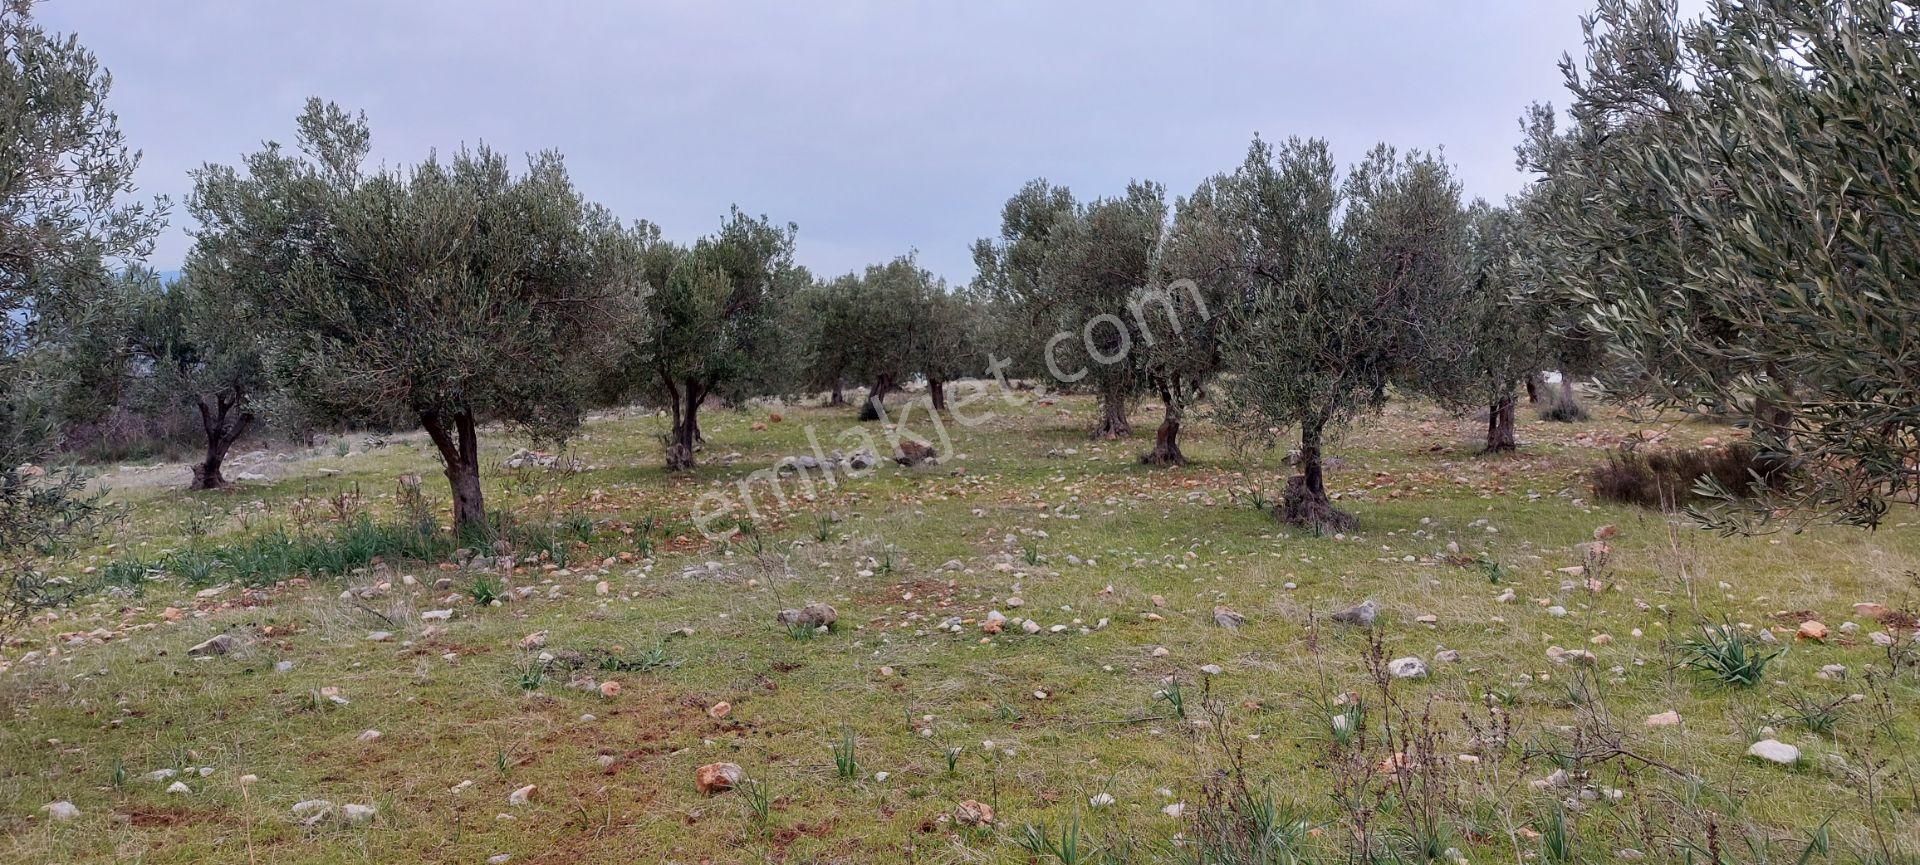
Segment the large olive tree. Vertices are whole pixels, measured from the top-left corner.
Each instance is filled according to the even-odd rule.
[[[1329,436],[1352,418],[1383,405],[1392,384],[1422,388],[1459,364],[1458,329],[1464,215],[1457,186],[1446,163],[1425,154],[1400,155],[1383,144],[1341,176],[1324,141],[1294,139],[1277,148],[1257,138],[1233,179],[1243,248],[1238,257],[1252,283],[1252,298],[1229,348],[1236,374],[1226,379],[1221,418],[1241,435],[1264,441],[1280,428],[1299,430],[1298,473],[1286,485],[1281,516],[1287,522],[1328,531],[1351,527],[1354,518],[1334,508],[1324,483],[1324,458]]]
[[[99,400],[72,400],[116,368],[126,282],[113,275],[132,267],[147,254],[164,218],[164,207],[128,202],[139,155],[128,148],[107,101],[111,78],[75,38],[45,31],[32,17],[32,2],[8,0],[0,5],[0,620],[8,620],[62,599],[64,592],[48,573],[49,559],[71,551],[74,537],[96,523],[98,515],[77,474],[40,465],[53,450],[62,425],[75,419],[74,411]]]
[[[163,287],[157,279],[144,284],[130,336],[132,349],[141,360],[142,374],[137,377],[135,399],[143,408],[159,412],[183,408],[196,414],[204,442],[201,459],[192,469],[190,489],[215,490],[227,485],[222,469],[230,449],[254,428],[261,414],[260,402],[269,386],[261,338],[248,328],[236,327],[228,313],[230,301],[186,277]]]
[[[1667,2],[1606,0],[1588,23],[1587,61],[1565,64],[1573,120],[1566,133],[1535,129],[1543,188],[1563,190],[1543,212],[1542,231],[1570,265],[1543,277],[1589,303],[1588,325],[1610,338],[1631,386],[1661,404],[1686,410],[1738,408],[1764,455],[1755,484],[1720,492],[1729,501],[1709,520],[1728,529],[1752,529],[1784,512],[1876,526],[1890,502],[1920,490],[1920,376],[1913,361],[1913,334],[1920,325],[1920,148],[1920,113],[1913,108],[1920,81],[1920,20],[1909,6],[1866,0],[1781,0],[1765,3],[1714,2],[1702,18],[1682,21]]]
[[[543,438],[561,438],[577,427],[597,376],[643,309],[637,260],[647,233],[626,227],[576,192],[557,153],[540,153],[516,176],[503,157],[483,146],[401,169],[367,169],[370,134],[365,119],[315,99],[299,118],[297,154],[270,143],[236,168],[211,164],[196,172],[190,207],[199,224],[187,269],[195,287],[231,300],[232,326],[254,328],[267,347],[269,369],[289,397],[313,419],[341,423],[419,423],[439,451],[452,492],[455,525],[463,534],[484,528],[486,516],[480,477],[480,426],[498,421]]]

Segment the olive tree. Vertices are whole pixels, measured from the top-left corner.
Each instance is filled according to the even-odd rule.
[[[666,444],[666,465],[671,472],[695,468],[695,449],[700,441],[698,411],[711,394],[765,392],[781,379],[783,358],[796,354],[782,341],[792,335],[782,324],[790,313],[789,302],[812,277],[792,262],[796,226],[775,226],[764,216],[751,218],[735,207],[719,231],[686,248],[654,240],[634,271],[651,289],[650,320],[635,342],[635,350],[643,354],[641,387],[670,405],[672,421]]]
[[[1920,21],[1908,6],[1865,0],[1787,0],[1756,4],[1714,2],[1705,16],[1683,22],[1666,2],[1607,0],[1589,22],[1585,64],[1565,63],[1573,123],[1539,167],[1543,185],[1569,188],[1544,215],[1544,234],[1577,265],[1547,277],[1588,301],[1590,326],[1608,337],[1632,384],[1660,405],[1690,411],[1735,406],[1746,416],[1764,460],[1746,489],[1714,489],[1729,501],[1709,521],[1726,529],[1750,530],[1783,513],[1877,526],[1891,501],[1908,498],[1919,488],[1920,392],[1911,351],[1920,308],[1912,283],[1920,268],[1920,114],[1911,109],[1920,84]],[[1607,279],[1630,269],[1638,279]]]
[[[1551,361],[1551,310],[1540,295],[1527,290],[1518,257],[1517,235],[1523,230],[1514,210],[1477,201],[1467,209],[1462,315],[1457,318],[1461,363],[1454,378],[1430,393],[1459,408],[1478,408],[1487,412],[1484,452],[1491,453],[1516,450],[1515,424],[1521,388]],[[1572,374],[1562,366],[1562,383],[1569,381]]]
[[[1281,516],[1285,521],[1326,531],[1353,526],[1352,516],[1333,508],[1324,483],[1324,454],[1330,435],[1356,416],[1380,407],[1395,383],[1420,388],[1458,362],[1453,317],[1458,313],[1463,217],[1457,186],[1446,163],[1422,153],[1402,155],[1381,144],[1341,177],[1324,141],[1294,139],[1277,148],[1257,138],[1233,181],[1243,247],[1240,258],[1252,283],[1251,301],[1229,347],[1236,375],[1226,378],[1221,418],[1242,437],[1268,441],[1277,429],[1298,428],[1298,473],[1287,481]]]
[[[1158,259],[1156,279],[1132,298],[1130,307],[1142,372],[1162,403],[1163,415],[1152,449],[1140,457],[1144,464],[1176,466],[1188,463],[1179,438],[1190,409],[1205,395],[1209,383],[1226,367],[1225,349],[1236,322],[1244,320],[1236,311],[1245,298],[1249,281],[1240,260],[1240,234],[1232,206],[1230,177],[1220,176],[1203,181],[1191,195],[1176,200],[1175,214]]]
[[[849,357],[847,372],[856,380],[868,382],[868,391],[858,417],[864,421],[884,418],[884,400],[918,372],[922,344],[929,326],[933,295],[945,292],[934,276],[908,254],[881,265],[870,265],[861,276],[851,279],[855,288],[846,330],[837,336],[846,343]]]
[[[456,528],[466,534],[485,528],[479,428],[497,422],[552,440],[576,429],[598,376],[643,308],[637,260],[647,232],[624,227],[605,210],[582,200],[556,152],[538,153],[517,176],[502,156],[484,147],[427,159],[409,169],[366,169],[370,132],[364,118],[314,99],[298,120],[298,153],[270,143],[235,167],[210,164],[196,172],[190,208],[199,223],[187,268],[196,286],[233,300],[234,326],[254,328],[266,346],[268,367],[278,387],[313,419],[341,423],[419,423],[446,466]]]
[[[190,276],[163,287],[151,281],[140,300],[131,335],[132,348],[142,362],[139,402],[152,409],[186,408],[197,415],[203,440],[202,458],[193,467],[189,488],[199,490],[219,489],[227,484],[221,468],[231,447],[254,428],[260,415],[260,399],[269,387],[262,342],[249,328],[237,327],[227,313],[232,302]]]
[[[49,572],[53,560],[72,551],[74,540],[98,524],[102,513],[83,492],[84,479],[76,473],[43,467],[64,424],[73,420],[75,387],[96,380],[103,361],[96,348],[117,346],[125,282],[114,275],[134,267],[148,252],[165,216],[165,205],[129,202],[139,155],[128,147],[107,102],[111,78],[76,38],[48,32],[33,19],[31,1],[8,0],[0,5],[0,620],[8,621],[62,600],[68,591]]]

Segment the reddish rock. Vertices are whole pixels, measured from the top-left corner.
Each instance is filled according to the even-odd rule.
[[[695,780],[697,790],[703,795],[711,796],[734,789],[745,780],[744,770],[736,764],[723,762],[700,766],[696,771]]]

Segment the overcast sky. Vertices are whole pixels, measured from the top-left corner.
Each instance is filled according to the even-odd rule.
[[[648,218],[682,241],[715,228],[731,204],[799,225],[799,261],[828,276],[917,249],[924,264],[956,284],[973,277],[969,243],[997,231],[999,206],[1028,178],[1045,177],[1086,197],[1119,193],[1130,178],[1160,180],[1175,195],[1239,161],[1251,137],[1324,136],[1346,162],[1381,140],[1403,147],[1444,148],[1470,195],[1498,199],[1522,185],[1511,156],[1522,108],[1536,99],[1565,103],[1555,61],[1580,45],[1578,19],[1588,0],[1302,0],[1264,3],[958,2],[641,3],[348,0],[308,3],[46,0],[37,13],[50,28],[78,34],[115,76],[112,103],[132,144],[144,151],[141,191],[185,199],[189,170],[207,161],[232,163],[267,139],[292,142],[292,120],[310,94],[367,112],[377,160],[396,165],[479,140],[512,154],[559,148],[584,192],[627,218]],[[175,269],[188,247],[188,217],[179,208],[152,264]]]

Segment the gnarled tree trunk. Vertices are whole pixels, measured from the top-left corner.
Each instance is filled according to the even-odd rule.
[[[845,406],[847,402],[844,392],[843,382],[837,378],[833,381],[832,385],[829,403],[830,406]]]
[[[1350,530],[1356,525],[1355,517],[1333,507],[1324,485],[1323,464],[1323,422],[1302,425],[1300,455],[1298,463],[1301,473],[1289,478],[1283,496],[1281,518],[1284,522],[1323,532],[1338,532]]]
[[[1183,419],[1184,410],[1180,400],[1173,389],[1162,387],[1161,400],[1164,408],[1163,419],[1156,432],[1154,448],[1140,457],[1143,464],[1166,466],[1184,466],[1188,462],[1180,448],[1178,439]]]
[[[685,471],[695,468],[695,449],[702,439],[698,423],[698,411],[706,395],[706,386],[694,379],[688,379],[676,387],[670,385],[670,391],[674,399],[673,422],[666,451],[666,467],[668,471]]]
[[[862,421],[878,420],[884,417],[884,398],[895,390],[896,386],[893,376],[884,374],[877,377],[875,382],[869,390],[868,395],[862,406],[859,417]]]
[[[928,376],[928,386],[932,407],[935,412],[947,412],[946,391],[946,382],[942,379]]]
[[[1516,395],[1509,390],[1490,406],[1486,436],[1485,451],[1489,453],[1515,450],[1517,446],[1515,435],[1515,418],[1517,402]]]
[[[236,408],[245,396],[239,393],[230,391],[213,396],[211,403],[205,395],[197,398],[197,407],[201,418],[205,442],[204,457],[200,464],[194,467],[190,489],[201,490],[219,489],[227,484],[222,474],[223,462],[233,444],[249,430],[256,418],[251,411]]]
[[[1126,399],[1122,396],[1103,394],[1101,400],[1101,420],[1090,433],[1090,438],[1109,440],[1132,436],[1133,430],[1127,417]]]
[[[422,424],[441,456],[453,497],[454,526],[457,536],[466,537],[483,535],[486,527],[486,515],[479,471],[480,458],[475,419],[469,410],[460,410],[448,416],[436,411],[425,412],[421,416]]]
[[[1530,405],[1536,405],[1541,401],[1543,388],[1540,374],[1536,372],[1530,372],[1524,378],[1528,403]]]

